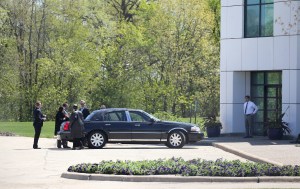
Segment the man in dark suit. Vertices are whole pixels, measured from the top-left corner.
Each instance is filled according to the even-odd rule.
[[[81,100],[80,102],[81,108],[78,110],[82,112],[84,120],[90,113],[89,110],[86,106],[86,104],[84,100]]]
[[[40,135],[43,124],[43,123],[46,119],[46,116],[42,114],[41,109],[42,105],[40,101],[36,102],[34,112],[33,110],[33,115],[34,119],[33,124],[35,131],[33,147],[35,149],[41,149],[38,146],[38,142]]]

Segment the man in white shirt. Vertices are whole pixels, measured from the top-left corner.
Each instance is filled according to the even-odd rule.
[[[257,112],[258,111],[258,107],[251,101],[250,102],[250,97],[251,96],[247,95],[245,97],[244,109],[243,107],[245,118],[245,122],[246,136],[243,138],[252,138],[253,136],[253,122],[254,116]]]

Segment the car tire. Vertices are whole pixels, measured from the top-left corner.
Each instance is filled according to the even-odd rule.
[[[93,131],[93,132],[89,134],[88,141],[88,147],[91,148],[95,149],[99,149],[104,147],[107,141],[107,138],[105,134],[101,131]]]
[[[172,132],[168,135],[167,144],[166,142],[167,147],[172,148],[181,148],[185,145],[186,141],[186,137],[185,136],[182,132],[178,131],[174,131]]]

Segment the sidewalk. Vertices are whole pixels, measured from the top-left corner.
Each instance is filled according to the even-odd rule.
[[[271,163],[277,165],[300,165],[300,145],[295,144],[291,143],[293,140],[269,140],[268,137],[258,136],[251,138],[244,138],[240,136],[221,136],[219,137],[211,138],[207,138],[200,142],[201,143],[208,144],[239,156],[252,161],[260,162],[264,162]]]

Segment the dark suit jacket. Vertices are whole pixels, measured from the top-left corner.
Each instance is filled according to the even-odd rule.
[[[89,109],[85,107],[83,108],[81,108],[80,111],[82,112],[84,120],[89,114],[90,114]]]
[[[40,109],[39,108],[35,108],[33,112],[34,121],[33,124],[34,127],[42,127],[43,125],[43,120],[44,122],[43,117],[43,115]]]
[[[70,119],[71,135],[74,138],[81,138],[85,135],[83,135],[84,129],[83,116],[82,112],[78,111],[75,111],[71,114]]]

